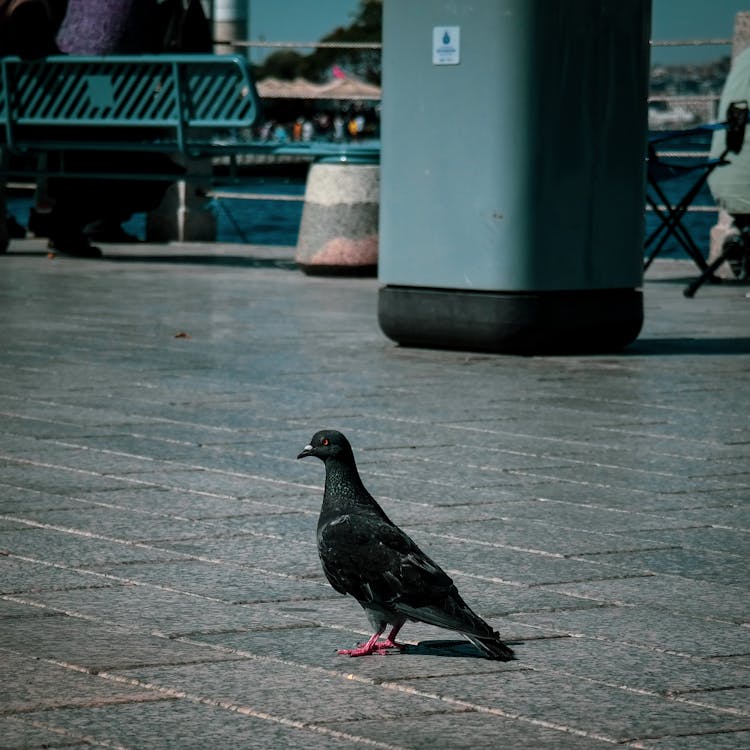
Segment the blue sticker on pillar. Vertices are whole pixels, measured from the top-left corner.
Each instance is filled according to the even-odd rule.
[[[437,26],[433,28],[432,43],[432,61],[433,65],[458,65],[460,62],[460,27],[456,26]]]

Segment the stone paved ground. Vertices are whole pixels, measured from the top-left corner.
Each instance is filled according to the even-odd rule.
[[[105,261],[47,258],[39,242],[23,241],[0,262],[0,747],[233,748],[604,748],[616,743],[640,749],[750,748],[750,661],[748,575],[750,304],[745,286],[705,287],[689,301],[674,278],[692,271],[688,265],[663,263],[648,276],[646,325],[640,340],[626,352],[613,355],[527,358],[398,348],[382,337],[375,319],[376,280],[307,278],[292,268],[289,250],[211,246],[108,248]],[[393,518],[450,571],[466,598],[514,644],[519,658],[508,665],[480,659],[445,632],[411,624],[403,632],[411,647],[401,656],[348,659],[334,652],[369,635],[365,617],[354,602],[338,596],[323,581],[313,541],[324,467],[294,459],[315,429],[337,426],[351,436],[366,483]]]

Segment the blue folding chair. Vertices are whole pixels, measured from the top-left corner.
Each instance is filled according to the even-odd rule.
[[[727,110],[726,121],[649,138],[648,149],[646,200],[660,221],[656,229],[645,239],[645,251],[650,253],[644,265],[644,272],[662,250],[667,240],[672,237],[676,240],[704,274],[708,271],[708,266],[700,250],[682,221],[685,214],[714,169],[729,163],[726,158],[729,153],[739,153],[743,144],[748,115],[748,101],[731,102]],[[657,145],[663,144],[710,133],[719,129],[726,129],[726,147],[718,157],[689,163],[668,161],[658,155]],[[695,183],[676,201],[669,201],[661,183],[691,174],[695,175]]]

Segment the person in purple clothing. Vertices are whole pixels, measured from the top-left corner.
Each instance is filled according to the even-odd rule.
[[[55,42],[55,36],[66,11],[67,0],[0,0],[0,55],[17,55],[25,59],[33,59],[59,52]]]
[[[58,53],[55,36],[66,11],[66,0],[0,0],[0,56],[18,56],[24,59],[30,60]],[[10,237],[23,238],[26,233],[25,227],[11,214],[7,212],[5,202],[5,184],[0,180],[0,253],[5,252]]]
[[[204,14],[199,0],[68,0],[68,9],[57,36],[57,43],[61,51],[70,54],[87,55],[154,53],[165,52],[210,53],[212,48],[210,24]]]
[[[144,30],[148,28],[147,9],[153,4],[148,0],[68,0],[68,9],[57,34],[57,44],[61,51],[68,54],[83,55],[98,55],[120,53],[126,54],[146,51],[147,43],[143,40]]]
[[[66,13],[57,33],[56,43],[62,53],[76,55],[135,54],[169,51],[209,52],[211,48],[210,29],[199,3],[180,0],[68,0]],[[64,253],[97,257],[101,252],[90,243],[89,236],[102,241],[126,241],[135,239],[124,233],[120,225],[134,213],[151,211],[157,207],[170,183],[162,180],[82,180],[59,178],[49,181],[49,194],[52,204],[49,226],[50,239],[55,248]],[[128,151],[117,153],[80,153],[73,156],[76,170],[127,173],[178,174],[180,170],[166,155]]]
[[[120,224],[138,210],[151,210],[157,206],[166,188],[164,183],[145,185],[135,182],[54,179],[49,182],[47,198],[52,207],[48,227],[51,243],[61,252],[78,255],[99,256],[101,251],[91,245],[90,239],[130,241],[136,239],[124,232]],[[63,54],[84,55],[126,54],[152,51],[150,41],[145,34],[150,25],[147,21],[147,10],[155,5],[153,0],[68,0],[67,10],[56,36],[57,47]],[[146,167],[142,154],[79,154],[75,156],[77,168],[83,171],[97,168],[98,164],[104,163],[108,171],[127,171],[129,167],[139,169]]]

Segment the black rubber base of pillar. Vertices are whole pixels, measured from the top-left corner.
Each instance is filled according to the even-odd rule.
[[[328,276],[374,277],[377,276],[378,264],[358,265],[343,265],[306,264],[297,262],[298,267],[307,275]]]
[[[631,289],[588,290],[540,292],[484,292],[399,286],[385,286],[379,291],[378,316],[381,328],[388,337],[403,345],[421,347],[530,354],[616,351],[635,340],[643,324],[643,300],[641,290]]]

